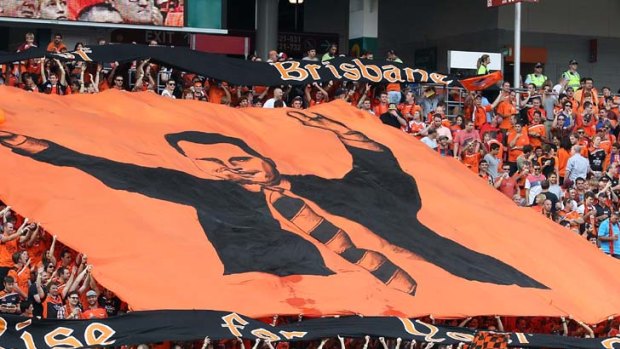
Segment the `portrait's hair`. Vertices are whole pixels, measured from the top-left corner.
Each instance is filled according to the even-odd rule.
[[[242,139],[222,135],[215,133],[209,133],[197,131],[186,131],[177,133],[165,135],[167,142],[182,155],[186,156],[185,152],[179,145],[180,141],[185,141],[200,144],[218,144],[225,143],[234,145],[240,148],[248,154],[261,158],[269,163],[274,167],[276,167],[275,163],[270,159],[263,156],[248,145]]]

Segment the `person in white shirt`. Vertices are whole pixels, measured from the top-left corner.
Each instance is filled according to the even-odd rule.
[[[432,129],[428,130],[428,134],[427,136],[422,138],[421,141],[429,147],[434,150],[436,150],[438,146],[437,141],[437,137],[438,135],[436,130],[431,128]]]
[[[274,97],[269,99],[264,103],[263,108],[274,108],[274,104],[276,100],[282,100],[283,96],[283,92],[281,88],[275,88],[274,91]],[[284,107],[286,107],[286,103],[282,102],[284,103]]]
[[[565,178],[567,178],[574,182],[578,178],[587,178],[588,173],[591,171],[590,166],[589,160],[581,155],[581,146],[575,144],[571,149],[571,156],[568,160],[566,167],[566,171]]]
[[[442,125],[442,121],[443,121],[441,114],[435,114],[433,118],[433,122],[425,129],[420,132],[420,136],[421,135],[425,136],[429,134],[428,132],[432,129],[436,130],[438,138],[440,136],[446,136],[449,140],[449,142],[452,142],[452,133],[449,128],[446,127]]]
[[[166,84],[166,86],[162,92],[161,95],[164,97],[176,99],[176,98],[173,94],[176,85],[175,81],[171,80],[169,80]]]

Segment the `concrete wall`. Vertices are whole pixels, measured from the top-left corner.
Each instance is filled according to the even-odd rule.
[[[620,37],[620,0],[543,0],[535,4],[526,3],[522,4],[522,31],[570,35],[604,37]],[[514,29],[514,6],[504,6],[498,9],[498,28],[509,30]]]
[[[308,0],[304,2],[304,32],[327,33],[339,33],[339,52],[348,53],[349,9],[349,0]]]
[[[381,0],[379,6],[379,36],[380,54],[374,56],[383,56],[388,49],[394,49],[404,61],[413,61],[413,49],[444,45],[444,41],[460,45],[452,49],[468,49],[477,50],[476,46],[494,46],[495,40],[489,43],[489,33],[497,29],[497,9],[487,9],[484,1],[478,0],[415,0],[411,1],[393,0]],[[483,33],[476,35],[466,35],[473,33]]]
[[[567,35],[532,33],[523,33],[522,40],[522,46],[543,47],[548,50],[548,58],[545,68],[545,74],[555,83],[561,74],[567,70],[569,61],[575,58],[579,63],[579,72],[582,77],[587,76],[594,78],[596,86],[609,85],[615,92],[620,86],[620,71],[619,67],[620,49],[620,38]],[[499,31],[498,43],[500,47],[512,45],[513,37],[513,31]],[[596,63],[589,63],[589,39],[598,39],[598,59]]]
[[[381,0],[379,11],[379,51],[375,56],[382,57],[387,49],[395,49],[405,62],[413,63],[416,49],[437,47],[437,70],[447,72],[447,50],[485,51],[500,52],[503,48],[513,46],[514,6],[506,6],[488,10],[482,0],[415,0],[411,1]],[[597,86],[609,85],[614,90],[620,89],[620,72],[618,68],[620,55],[620,0],[542,0],[537,4],[523,4],[522,32],[522,46],[546,48],[548,53],[545,72],[554,83],[567,67],[568,60],[575,58],[579,61],[580,75],[593,77]],[[590,39],[598,39],[598,62],[588,63]],[[530,72],[522,71],[524,75]]]

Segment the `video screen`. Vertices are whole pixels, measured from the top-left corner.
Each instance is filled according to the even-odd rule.
[[[180,27],[184,26],[184,0],[0,0],[0,17],[8,17],[29,19],[60,20],[87,22],[110,23]]]

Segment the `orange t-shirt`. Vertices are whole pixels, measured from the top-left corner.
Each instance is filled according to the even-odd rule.
[[[11,268],[14,264],[12,258],[13,254],[18,251],[18,238],[4,243],[0,245],[0,267],[4,267]]]
[[[515,148],[518,147],[519,149],[514,149],[509,146],[508,158],[508,162],[516,162],[518,156],[523,153],[522,148],[525,144],[526,145],[530,144],[529,138],[527,134],[527,129],[524,127],[521,132],[521,136],[517,140],[514,145]],[[514,130],[509,132],[507,141],[509,145],[510,145],[517,135],[516,131]]]
[[[92,318],[100,319],[107,318],[107,313],[105,309],[103,308],[97,308],[93,309],[88,309],[82,312],[81,317],[83,319],[94,319]]]
[[[477,152],[476,153],[468,154],[467,153],[463,155],[462,162],[467,167],[473,172],[477,174],[479,171],[479,163],[481,158],[481,154]]]
[[[508,130],[512,128],[511,116],[517,113],[515,106],[511,102],[505,101],[501,101],[497,107],[497,112],[503,119],[499,126],[499,128],[504,130]]]
[[[18,272],[15,268],[12,268],[8,273],[7,275],[13,277],[20,289],[26,294],[28,294],[29,282],[31,274],[31,272],[29,268],[25,268],[23,272],[19,275]]]
[[[585,133],[589,137],[593,137],[596,133],[595,126],[596,128],[596,123],[597,121],[595,116],[593,114],[590,118],[590,121],[587,123],[584,122],[584,118],[582,114],[578,114],[575,120],[575,129],[583,128]]]
[[[385,113],[389,111],[389,104],[377,104],[373,109],[375,116],[380,116]]]
[[[412,115],[417,111],[418,111],[422,114],[422,108],[418,105],[414,104],[402,103],[397,107],[400,112],[404,116],[408,114]]]
[[[538,135],[542,138],[529,137],[530,144],[534,149],[537,147],[541,147],[542,145],[542,141],[546,136],[546,129],[544,125],[543,124],[539,124],[537,125],[533,125],[528,128],[528,135],[533,133],[534,134]]]
[[[477,105],[474,109],[473,115],[474,123],[476,128],[479,129],[487,122],[487,112],[493,111],[493,107],[490,105],[486,105],[488,106],[484,106],[477,107]]]
[[[558,162],[559,176],[564,177],[566,172],[566,168],[568,160],[570,157],[570,153],[566,150],[564,148],[560,148],[557,154]]]
[[[223,89],[215,85],[210,87],[208,92],[208,96],[209,102],[217,104],[221,104],[222,97],[226,94],[225,93]]]
[[[53,41],[48,44],[47,49],[48,52],[54,52],[59,53],[64,50],[67,50],[66,46],[62,43],[59,45],[57,47]]]
[[[389,83],[386,88],[386,91],[389,92],[399,92],[401,91],[401,87],[399,83]]]

